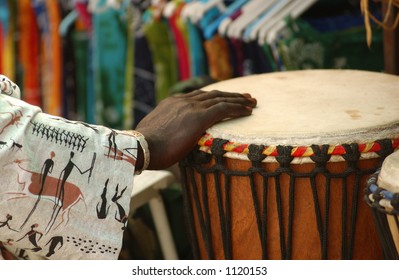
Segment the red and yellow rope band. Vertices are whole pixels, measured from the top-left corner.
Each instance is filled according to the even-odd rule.
[[[224,151],[228,152],[232,152],[240,154],[248,154],[249,150],[248,148],[249,144],[244,144],[228,142],[224,146]],[[291,156],[296,157],[309,157],[314,155],[313,149],[309,146],[295,146],[291,152]],[[377,152],[381,150],[381,146],[377,141],[372,143],[362,143],[358,144],[359,152],[362,153]],[[328,155],[336,155],[338,156],[346,154],[345,149],[341,144],[336,146],[330,146],[328,150]],[[214,139],[210,134],[206,134],[199,140],[198,145],[202,147],[211,147]],[[261,153],[267,156],[278,156],[277,146],[266,146]],[[399,147],[399,138],[394,138],[396,139],[392,139],[392,147],[394,150]]]

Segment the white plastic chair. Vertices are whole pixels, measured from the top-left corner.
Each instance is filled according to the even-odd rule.
[[[165,260],[177,260],[178,256],[173,238],[166,211],[160,191],[164,189],[174,182],[175,182],[175,176],[170,172],[165,170],[153,171],[145,170],[140,175],[136,175],[134,178],[133,192],[132,192],[130,208],[131,213],[148,202],[160,245]]]

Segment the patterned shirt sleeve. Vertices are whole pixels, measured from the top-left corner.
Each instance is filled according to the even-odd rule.
[[[24,259],[117,259],[121,248],[123,231],[126,227],[133,184],[133,178],[137,154],[137,140],[126,132],[69,120],[45,114],[38,107],[30,105],[18,99],[19,95],[19,88],[5,77],[0,75],[0,241],[6,250],[17,258]]]

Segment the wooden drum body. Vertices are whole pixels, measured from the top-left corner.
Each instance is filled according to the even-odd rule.
[[[235,92],[250,92],[259,102],[252,116],[222,122],[210,128],[199,142],[199,147],[180,163],[184,194],[185,209],[194,257],[202,259],[381,259],[383,254],[370,209],[363,199],[366,180],[380,165],[382,160],[399,146],[399,121],[395,114],[399,109],[399,79],[390,75],[360,71],[340,70],[310,70],[263,74],[233,79],[207,86],[205,90],[214,89]]]

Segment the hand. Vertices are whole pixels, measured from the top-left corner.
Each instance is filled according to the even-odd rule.
[[[136,130],[142,133],[145,137],[148,143],[150,154],[150,163],[148,169],[164,169],[169,167],[180,160],[190,152],[196,145],[198,141],[205,131],[214,124],[227,118],[236,118],[250,115],[253,109],[256,105],[256,100],[248,94],[244,94],[224,92],[214,90],[207,92],[198,90],[187,94],[173,96],[164,100],[149,114],[137,125]]]

